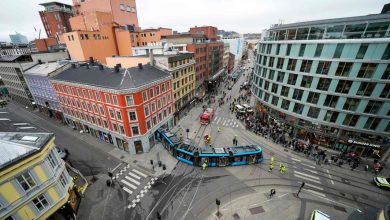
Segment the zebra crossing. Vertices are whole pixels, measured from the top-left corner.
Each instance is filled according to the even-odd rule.
[[[116,180],[120,185],[123,190],[128,193],[129,197],[129,201],[131,201],[127,208],[135,208],[137,204],[141,201],[141,199],[151,188],[157,179],[156,177],[152,177],[134,168],[133,168],[128,164],[123,166],[121,170],[113,176],[113,180]]]
[[[232,118],[227,118],[219,116],[215,116],[212,122],[210,123],[224,127],[238,128],[239,126],[239,124],[237,120]]]
[[[295,158],[291,158],[294,162],[309,168],[303,168],[300,170],[294,170],[293,172],[293,176],[297,179],[301,180],[301,182],[305,182],[305,186],[304,190],[314,195],[326,198],[326,195],[317,191],[324,191],[324,188],[320,186],[317,186],[322,184],[320,179],[319,176],[314,176],[319,174],[316,170],[311,170],[316,168],[314,166],[304,163],[303,164],[301,160]],[[307,187],[311,188],[309,189],[305,188]]]

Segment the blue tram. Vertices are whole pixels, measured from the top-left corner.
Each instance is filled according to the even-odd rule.
[[[174,134],[170,132],[165,131],[158,129],[155,134],[156,139],[159,140],[170,154],[175,157],[179,160],[188,164],[196,166],[200,166],[204,163],[211,167],[226,166],[232,166],[250,164],[256,164],[262,162],[263,158],[262,153],[262,148],[258,145],[233,146],[231,147],[218,147],[210,148],[212,147],[200,148],[195,146],[188,141],[190,140],[181,140]]]

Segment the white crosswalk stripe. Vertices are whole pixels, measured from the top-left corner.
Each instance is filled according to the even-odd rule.
[[[294,173],[308,177],[316,180],[319,180],[319,177],[318,177],[304,173],[298,171],[294,171]]]
[[[132,191],[126,187],[123,187],[123,191],[124,190],[130,194],[132,194]]]
[[[321,184],[321,182],[316,180],[314,180],[310,178],[303,176],[295,174],[294,176],[298,178],[313,182],[319,184]]]
[[[138,188],[125,180],[121,179],[123,180],[120,181],[131,188],[135,189],[134,190]]]
[[[326,195],[322,193],[312,190],[308,189],[304,190],[307,191],[318,196],[325,197],[326,197]]]
[[[140,177],[135,174],[131,172],[130,172],[127,174],[139,180],[142,178]]]
[[[318,186],[313,185],[309,183],[305,183],[305,186],[310,186],[308,187],[314,188],[319,190],[323,190],[323,188]]]
[[[218,125],[219,126],[235,128],[239,127],[239,125],[236,119],[234,118],[225,118],[220,116],[216,116],[212,122],[212,124]]]
[[[128,176],[125,176],[126,179],[138,185],[140,185],[140,182],[137,181]]]
[[[135,169],[132,170],[132,171],[140,175],[145,178],[147,177],[147,175]]]

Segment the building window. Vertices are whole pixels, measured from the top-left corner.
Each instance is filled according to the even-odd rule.
[[[311,68],[313,61],[311,60],[303,60],[302,63],[300,70],[300,72],[303,72],[310,73]]]
[[[162,92],[165,92],[165,84],[161,84],[161,88]],[[187,79],[187,78],[186,77],[186,79]]]
[[[284,77],[285,73],[284,72],[280,72],[279,70],[277,77],[277,82],[283,82],[284,81]]]
[[[289,59],[288,63],[287,70],[294,71],[295,69],[297,60],[295,59]]]
[[[311,86],[311,83],[313,78],[312,76],[303,76],[301,84],[301,87],[308,88],[312,87]]]
[[[145,105],[144,107],[144,111],[145,117],[149,116],[150,112],[149,109],[149,105]]]
[[[354,63],[346,62],[340,62],[336,71],[335,75],[337,76],[341,76],[348,77],[353,64]]]
[[[118,131],[118,127],[116,123],[114,122],[112,122],[113,129],[116,133]]]
[[[303,90],[297,89],[295,89],[293,94],[292,98],[297,100],[301,100],[303,94]]]
[[[146,120],[147,129],[150,130],[151,128],[151,123],[149,119],[147,122]]]
[[[119,8],[120,6],[120,10],[125,11],[125,5],[124,4],[120,4]]]
[[[317,90],[329,91],[328,90],[329,86],[331,82],[331,79],[325,78],[320,78],[317,86]]]
[[[324,44],[317,44],[315,53],[314,57],[320,57],[323,49]]]
[[[286,55],[287,56],[289,56],[291,51],[291,44],[287,44]]]
[[[129,6],[127,6],[126,9],[127,12],[131,12],[131,7]]]
[[[364,129],[376,130],[377,127],[381,120],[380,118],[370,117],[369,117],[364,126]]]
[[[287,83],[291,85],[295,85],[297,78],[297,74],[294,74],[290,73],[288,78],[288,82]]]
[[[160,93],[160,86],[156,86],[156,95],[158,96]]]
[[[148,100],[147,93],[148,92],[144,91],[142,93],[143,101],[147,101]]]
[[[131,128],[133,136],[138,135],[139,135],[139,127],[137,126],[132,126]]]
[[[115,105],[118,105],[118,100],[116,95],[114,95],[112,96],[113,100],[113,104]]]
[[[288,97],[289,91],[289,87],[285,86],[283,86],[281,91],[281,95],[287,97]]]
[[[60,180],[59,178],[61,184],[63,188],[66,188],[67,184],[67,181],[63,172],[60,176]]]
[[[310,107],[308,112],[307,116],[313,118],[317,118],[319,114],[320,110],[319,108],[314,107]]]
[[[271,103],[275,106],[277,106],[278,105],[279,97],[278,97],[274,95],[273,95]]]
[[[357,95],[364,96],[371,96],[371,94],[374,89],[376,85],[376,83],[368,82],[361,82],[360,86],[357,92]]]
[[[318,74],[327,75],[329,71],[331,65],[331,61],[320,61],[317,68],[316,73]]]
[[[371,63],[364,63],[362,64],[357,76],[359,78],[371,78],[375,71],[377,66],[377,64]]]
[[[340,58],[345,44],[341,43],[342,44],[337,44],[335,52],[333,56],[333,58]]]
[[[133,106],[134,105],[133,96],[131,95],[129,95],[125,97],[126,99],[126,105],[129,106]]]
[[[325,106],[335,108],[337,104],[339,96],[338,98],[338,96],[328,95],[327,96],[325,100],[324,105]]]
[[[358,105],[360,101],[358,100],[360,99],[351,98],[347,98],[347,99],[343,107],[344,110],[355,111],[356,111]]]
[[[307,101],[308,103],[317,104],[319,99],[320,95],[319,93],[311,92],[310,92],[308,96]]]
[[[121,111],[119,110],[116,111],[117,116],[117,120],[120,121],[122,120],[121,113]]]
[[[383,54],[382,59],[383,60],[389,60],[390,58],[390,43],[389,43],[386,48]]]
[[[389,80],[390,78],[390,64],[388,64],[387,67],[382,76],[381,79]]]
[[[95,92],[95,94],[97,101],[101,101],[100,95],[99,92]]]
[[[340,112],[336,112],[328,110],[325,115],[324,120],[325,121],[333,123],[335,123],[338,117],[339,113]]]
[[[56,168],[58,164],[56,160],[53,156],[53,151],[49,153],[47,159],[48,157],[48,160],[52,168]]]
[[[293,112],[298,113],[296,114],[301,114],[303,110],[304,106],[304,105],[299,103],[295,103],[293,110]]]
[[[269,67],[271,67],[272,68],[274,64],[274,60],[275,58],[274,57],[270,57],[269,60],[268,68]]]
[[[105,112],[103,107],[101,106],[99,106],[100,110],[100,113],[103,117],[105,114]]]
[[[136,111],[129,111],[128,114],[130,122],[131,121],[137,121],[137,116]]]
[[[105,97],[106,103],[110,104],[111,103],[110,99],[110,95],[109,94],[105,94]]]
[[[343,122],[343,125],[354,127],[357,123],[357,122],[359,119],[359,115],[351,114],[347,114]]]
[[[283,99],[282,102],[281,108],[282,108],[286,110],[288,110],[290,105],[290,101],[285,99]]]
[[[115,115],[113,109],[110,109],[109,107],[109,111],[110,117],[111,119],[115,119]]]
[[[276,50],[276,55],[279,55],[280,49],[281,44],[277,44],[276,47],[277,45]]]
[[[339,93],[348,94],[350,89],[352,85],[352,81],[346,80],[339,80],[338,84],[336,88],[336,92]]]
[[[39,196],[32,200],[36,208],[40,211],[41,211],[48,207],[49,205],[49,204],[44,195],[43,194]]]
[[[363,59],[368,48],[368,44],[366,43],[362,43],[360,46],[360,47],[356,56],[356,59]]]
[[[284,68],[283,67],[284,62],[284,58],[278,58],[277,64],[277,68],[280,69]]]
[[[156,105],[154,101],[151,105],[152,107],[152,112],[154,113],[156,110]]]
[[[307,44],[301,44],[300,47],[298,56],[301,57],[303,56],[305,51],[306,45]]]
[[[26,172],[17,177],[16,178],[19,183],[25,191],[27,191],[35,186],[36,186],[36,184],[35,182],[29,173],[30,172]]]
[[[390,98],[390,84],[386,84],[383,89],[380,95],[381,98]]]
[[[364,111],[364,113],[375,114],[377,114],[381,107],[382,107],[383,103],[382,101],[369,101]]]

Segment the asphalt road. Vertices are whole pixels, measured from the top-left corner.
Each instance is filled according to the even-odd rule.
[[[81,134],[71,129],[71,128],[45,116],[37,112],[32,112],[17,104],[11,102],[7,107],[8,111],[12,112],[25,121],[28,122],[55,134],[55,142],[57,146],[68,149],[69,153],[68,159],[69,159],[74,167],[80,171],[83,175],[88,176],[96,175],[100,173],[106,173],[109,168],[113,168],[121,162],[121,161],[111,156],[96,146],[98,145],[107,143],[99,143],[100,141],[95,138],[89,136],[89,134]]]

